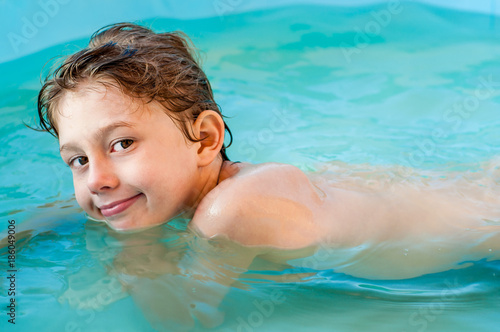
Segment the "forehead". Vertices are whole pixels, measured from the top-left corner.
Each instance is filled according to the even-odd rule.
[[[142,139],[147,138],[151,140],[164,142],[169,141],[184,141],[184,137],[172,119],[158,102],[145,103],[141,100],[136,100],[122,93],[119,89],[113,88],[100,87],[89,89],[81,89],[77,91],[69,91],[61,98],[57,116],[60,150],[66,154],[72,151],[80,151],[105,144],[114,135],[124,131],[131,135],[139,135]]]
[[[100,84],[93,86],[86,86],[73,91],[66,91],[59,101],[54,121],[57,125],[60,143],[79,138],[92,137],[94,133],[99,132],[117,123],[127,123],[139,127],[150,126],[154,122],[170,125],[171,119],[165,113],[159,104],[155,102],[146,104],[140,99],[135,99],[123,93],[118,88],[105,86]]]
[[[122,92],[116,87],[96,83],[94,84],[85,84],[79,87],[75,90],[65,91],[62,96],[57,106],[56,117],[72,117],[74,113],[82,109],[86,109],[89,110],[96,107],[103,106],[110,111],[117,109],[119,109],[123,112],[135,111],[139,109],[145,109],[144,104],[141,100],[132,98]]]

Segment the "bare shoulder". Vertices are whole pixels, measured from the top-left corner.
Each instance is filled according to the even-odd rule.
[[[288,248],[298,248],[311,245],[318,236],[319,230],[315,222],[315,214],[321,202],[321,198],[308,178],[299,168],[290,165],[274,163],[267,163],[257,165],[243,164],[236,173],[223,181],[206,196],[200,204],[190,226],[206,237],[225,236],[244,245],[269,246]]]

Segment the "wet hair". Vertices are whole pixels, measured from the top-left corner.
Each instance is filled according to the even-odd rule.
[[[62,64],[48,74],[38,96],[38,104],[39,130],[49,132],[58,139],[57,123],[55,113],[58,103],[67,91],[76,91],[84,85],[98,83],[119,88],[123,93],[133,98],[138,98],[148,103],[155,101],[163,106],[167,115],[171,117],[189,141],[198,142],[204,139],[193,136],[191,124],[203,110],[213,110],[223,117],[219,107],[215,102],[210,84],[205,74],[196,60],[197,55],[189,38],[181,32],[156,33],[148,28],[130,23],[119,23],[104,27],[93,34],[87,47],[66,58]],[[223,160],[228,160],[225,149],[232,144],[232,133],[224,121],[225,129],[231,137],[228,146],[223,145],[220,152]]]

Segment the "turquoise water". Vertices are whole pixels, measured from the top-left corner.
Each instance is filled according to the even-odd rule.
[[[0,64],[1,157],[1,237],[6,236],[8,220],[17,220],[17,328],[27,332],[42,326],[48,331],[155,331],[155,316],[175,315],[190,306],[189,297],[200,298],[197,307],[219,325],[212,330],[271,331],[494,331],[499,324],[500,261],[483,259],[463,263],[464,268],[399,280],[375,280],[339,273],[334,267],[278,263],[257,259],[247,272],[230,263],[232,252],[222,244],[208,244],[185,229],[184,221],[157,229],[160,236],[140,233],[131,238],[111,232],[101,224],[86,220],[74,201],[71,174],[59,158],[57,142],[49,135],[28,130],[21,122],[32,123],[41,69],[48,59],[84,45],[87,39],[53,47],[26,57]],[[422,169],[449,169],[480,173],[482,164],[499,155],[500,53],[500,20],[488,15],[466,13],[403,2],[398,12],[377,20],[372,13],[387,10],[387,6],[351,7],[296,6],[195,20],[156,19],[144,22],[160,30],[182,30],[188,33],[202,53],[204,67],[212,83],[218,101],[236,138],[229,152],[230,159],[254,162],[278,161],[313,170],[330,161],[339,160],[354,164],[389,165],[393,164]],[[121,271],[135,268],[142,294],[120,288]],[[0,290],[1,311],[0,328],[8,327],[3,304],[8,302],[5,279]],[[0,268],[5,272],[7,250],[2,242]],[[211,299],[205,308],[201,303],[205,295]],[[193,329],[206,330],[199,321]],[[186,329],[190,319],[180,319]],[[154,272],[158,265],[163,273]]]

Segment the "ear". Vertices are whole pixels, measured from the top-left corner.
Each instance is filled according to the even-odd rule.
[[[217,112],[210,110],[206,110],[199,114],[192,127],[196,137],[202,139],[198,144],[197,156],[198,158],[198,166],[208,166],[219,154],[224,141],[225,126],[221,116]]]

